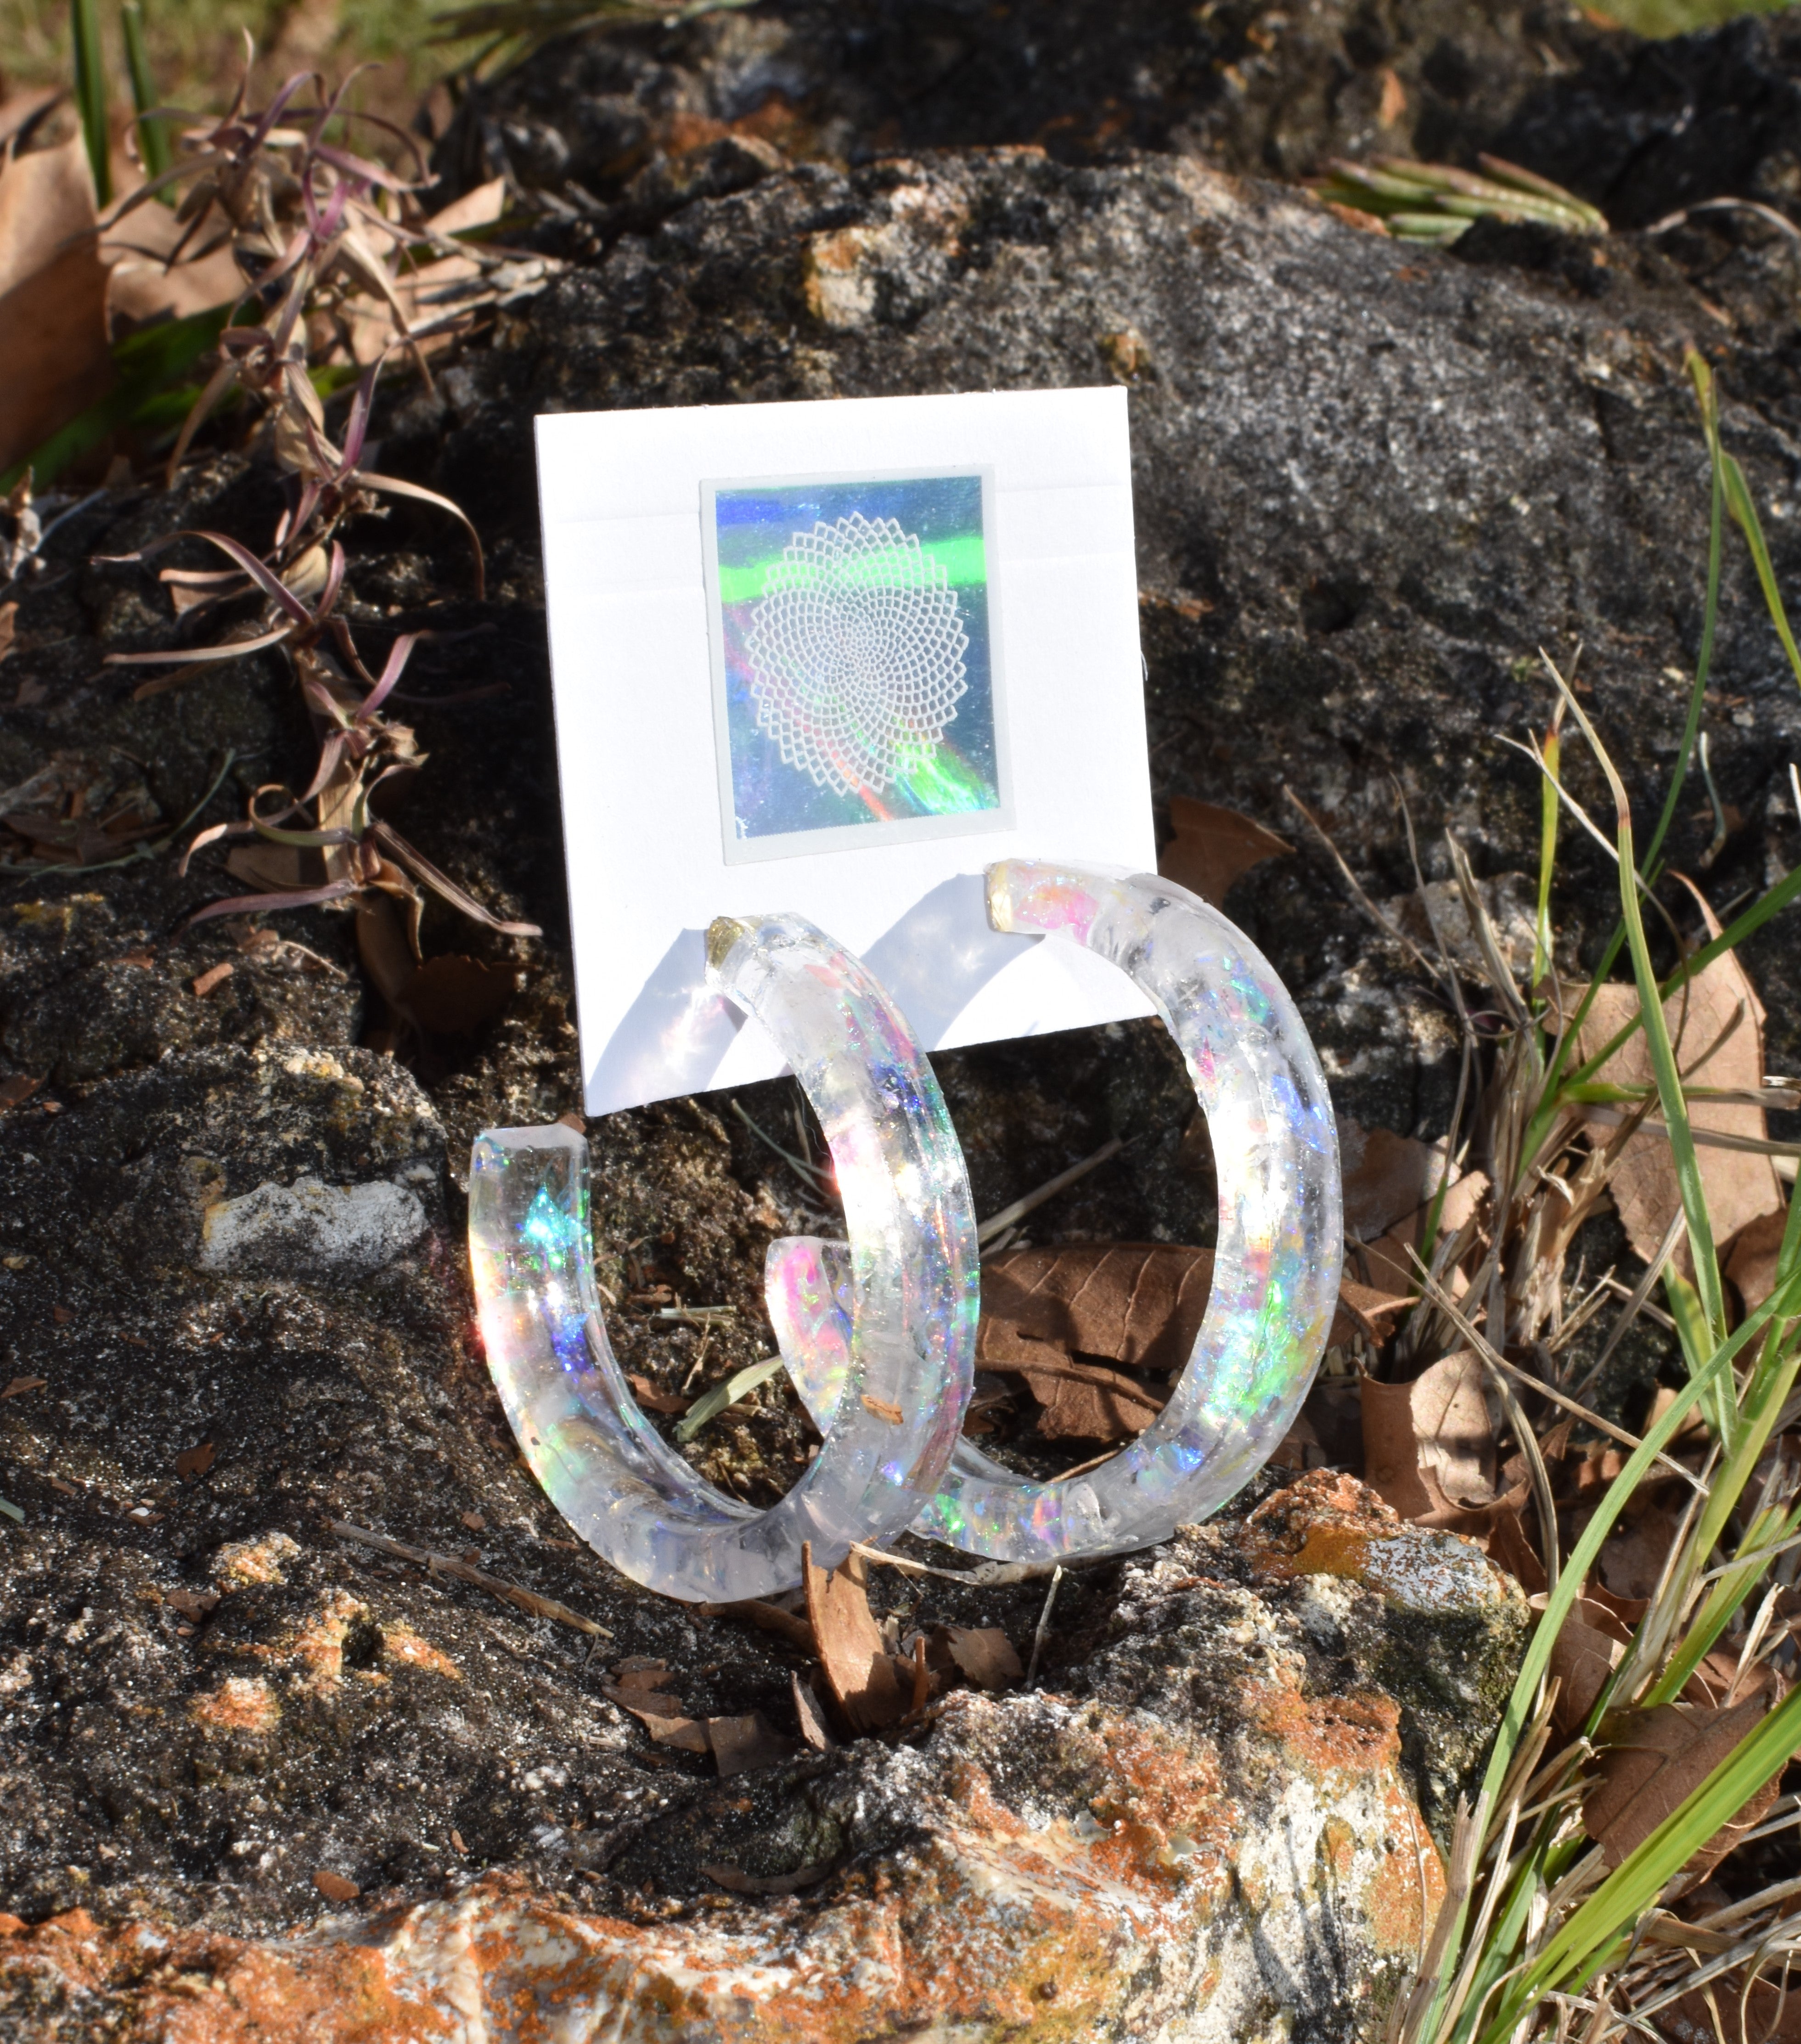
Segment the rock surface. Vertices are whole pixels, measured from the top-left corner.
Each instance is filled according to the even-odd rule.
[[[1046,1841],[1122,1856],[1079,1907],[1050,1883],[1043,1951],[1067,1951],[1069,2001],[1031,2005],[1027,2034],[1139,2036],[1169,1980],[1129,1965],[1153,1921],[1177,1924],[1203,1986],[1211,1951],[1231,1993],[1301,1981],[1323,2038],[1380,2027],[1379,1997],[1339,1991],[1398,1980],[1418,1924],[1395,1856],[1371,1842],[1391,1796],[1444,1838],[1446,1815],[1480,1758],[1517,1612],[1404,1592],[1369,1550],[1391,1537],[1296,1522],[1283,1562],[1273,1504],[1256,1532],[1185,1535],[1162,1557],[1064,1584],[1038,1692],[954,1701],[918,1742],[716,1783],[708,1762],[659,1748],[601,1692],[628,1656],[660,1657],[696,1712],[792,1725],[794,1654],[771,1636],[643,1596],[562,1542],[563,1528],[520,1468],[474,1345],[457,1182],[483,1123],[549,1120],[578,1098],[528,421],[534,410],[1125,380],[1131,384],[1154,779],[1282,830],[1296,846],[1234,890],[1230,904],[1302,999],[1342,1111],[1373,1128],[1439,1134],[1455,1080],[1452,1032],[1437,1005],[1373,936],[1285,791],[1314,811],[1378,900],[1414,884],[1395,782],[1419,825],[1421,858],[1441,880],[1453,828],[1505,893],[1536,855],[1532,770],[1496,739],[1542,720],[1541,644],[1578,674],[1642,804],[1659,797],[1699,620],[1706,469],[1679,360],[1692,340],[1715,361],[1781,578],[1801,583],[1800,254],[1776,229],[1742,213],[1580,243],[1479,227],[1450,252],[1406,248],[1345,225],[1293,192],[1232,173],[1304,168],[1322,151],[1369,142],[1384,67],[1396,73],[1417,148],[1507,152],[1570,179],[1630,223],[1732,190],[1793,205],[1793,25],[1748,24],[1655,53],[1563,16],[1397,4],[1293,13],[1059,9],[1066,38],[1028,65],[1016,38],[1043,11],[766,6],[670,31],[564,47],[474,105],[446,152],[503,156],[568,209],[545,232],[573,267],[447,366],[439,398],[401,390],[381,421],[385,464],[465,502],[488,548],[490,601],[468,595],[460,544],[428,513],[355,528],[347,615],[378,658],[403,629],[489,628],[422,648],[412,713],[429,755],[404,827],[497,912],[546,927],[541,944],[477,939],[435,910],[428,950],[473,949],[516,976],[499,1019],[469,1037],[361,1041],[377,1028],[348,917],[307,912],[245,948],[234,925],[182,920],[232,885],[203,854],[184,877],[154,855],[83,874],[13,870],[0,905],[0,1078],[42,1082],[0,1117],[0,1908],[48,1926],[8,1945],[0,2023],[29,2040],[102,2033],[225,2039],[367,2008],[372,2037],[471,2035],[482,1993],[554,1997],[584,1966],[703,1996],[702,1977],[857,1923],[893,1927],[893,1955],[919,1993],[937,1991],[909,1896],[957,1895],[985,1853],[1037,1881]],[[100,664],[179,630],[139,572],[92,559],[187,524],[265,543],[278,513],[266,477],[231,453],[144,493],[93,504],[51,542],[49,574],[21,591],[0,717],[0,809],[48,775],[102,816],[121,805],[171,841],[275,778],[303,786],[311,763],[291,682],[272,660],[135,702]],[[1131,1148],[1033,1217],[1034,1239],[1210,1239],[1214,1188],[1162,1037],[1135,1026],[999,1047],[939,1061],[947,1097],[989,1212],[1118,1134]],[[817,1231],[810,1195],[719,1100],[673,1102],[592,1128],[603,1278],[623,1300],[616,1344],[657,1385],[684,1382],[701,1356],[697,1331],[654,1316],[679,1299],[738,1308],[711,1336],[704,1374],[747,1362],[765,1342],[758,1281],[776,1234]],[[1801,703],[1735,551],[1708,712],[1726,849],[1703,872],[1711,807],[1685,803],[1671,844],[1721,906],[1801,857],[1786,763],[1801,748]],[[1339,1793],[1357,1814],[1331,1894],[1314,1862],[1203,1923],[1199,1885],[1114,1833],[1112,1845],[1056,1829],[1143,1788],[1111,1776],[1086,1713],[1216,1757],[1248,1839],[1289,1835],[1311,1855]],[[709,1427],[696,1462],[755,1501],[786,1488],[809,1436],[773,1393]],[[881,1609],[902,1624],[996,1624],[1024,1652],[1043,1603],[1039,1585],[970,1586],[881,1576]],[[609,1628],[600,1640],[363,1546],[330,1522],[454,1555]],[[1785,925],[1753,948],[1774,1070],[1801,1066],[1801,951]],[[852,1857],[828,1883],[789,1900],[725,1895],[698,1868],[720,1860],[776,1872],[816,1863],[802,1848],[815,1819]],[[1561,908],[1573,952],[1592,946],[1613,882],[1577,843]],[[1277,1716],[1248,1717],[1212,1671],[1258,1666],[1281,1696]],[[786,1121],[786,1088],[746,1089],[739,1103],[766,1128]],[[332,1917],[316,1873],[356,1885],[369,1915]],[[1198,1995],[1197,2037],[1258,2010]],[[1045,1977],[987,1979],[1002,2015]],[[1277,1975],[1238,1963],[1267,1923]],[[1737,154],[1696,156],[1692,136],[1725,128]],[[463,705],[429,699],[499,680],[508,694]]]
[[[1241,1527],[1193,1531],[1127,1567],[1085,1661],[1048,1692],[948,1697],[918,1744],[858,1743],[696,1794],[656,1836],[627,1822],[594,1858],[665,1904],[638,1916],[589,1913],[498,1877],[475,1881],[453,1898],[326,1923],[299,1943],[100,1927],[83,1911],[0,1938],[0,1994],[33,1997],[40,2021],[132,2038],[305,2034],[316,2044],[379,2044],[416,2036],[713,2044],[843,2043],[876,2035],[1169,2039],[1169,2044],[1227,2044],[1294,2034],[1377,2036],[1444,1892],[1442,1859],[1416,1807],[1403,1749],[1426,1738],[1447,1765],[1438,1728],[1449,1712],[1470,1755],[1492,1724],[1526,1624],[1520,1592],[1457,1536],[1407,1527],[1353,1481],[1321,1474],[1272,1498]],[[208,1706],[244,1742],[271,1737],[272,1692],[244,1680],[242,1698]],[[240,1595],[293,1558],[268,1544],[239,1558]],[[302,1687],[341,1680],[316,1646]],[[730,1893],[745,1877],[771,1900]],[[333,1625],[370,1622],[347,1608]]]

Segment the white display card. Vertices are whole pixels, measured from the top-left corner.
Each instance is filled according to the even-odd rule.
[[[1125,391],[1112,388],[555,414],[536,421],[550,633],[586,1106],[590,1116],[778,1074],[781,1060],[758,1026],[705,986],[704,932],[716,916],[797,912],[866,960],[930,1050],[1095,1024],[1150,1012],[1125,977],[1070,943],[995,934],[984,914],[984,866],[1015,855],[1141,870],[1154,870]]]

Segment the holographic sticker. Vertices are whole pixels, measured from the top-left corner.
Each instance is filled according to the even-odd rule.
[[[991,571],[988,476],[976,472],[703,484],[702,520],[706,546],[724,836],[728,863],[1003,827],[1009,821]]]
[[[799,1484],[776,1506],[759,1512],[704,1481],[639,1410],[610,1348],[595,1281],[586,1141],[566,1125],[483,1131],[472,1150],[469,1231],[472,1272],[489,1366],[527,1462],[574,1531],[632,1579],[680,1599],[728,1601],[797,1585],[804,1542],[827,1566],[841,1562],[851,1543],[897,1532],[915,1517],[943,1477],[970,1397],[977,1315],[977,1252],[968,1180],[939,1089],[904,1020],[869,972],[800,917],[774,916],[751,924],[721,919],[708,932],[708,979],[770,1032],[816,1110],[831,1152],[847,1224],[841,1420]]]
[[[1219,1183],[1219,1231],[1212,1290],[1192,1354],[1158,1421],[1099,1468],[1053,1484],[1026,1481],[959,1439],[947,1474],[913,1530],[1006,1562],[1099,1554],[1149,1545],[1219,1508],[1257,1472],[1288,1429],[1317,1370],[1337,1298],[1342,1254],[1341,1195],[1335,1129],[1324,1078],[1298,1012],[1275,974],[1240,931],[1196,895],[1153,875],[1119,878],[1041,862],[1011,860],[988,869],[989,920],[1001,932],[1033,932],[1077,942],[1123,970],[1153,1004],[1184,1054],[1212,1141]],[[850,1270],[844,1246],[811,1237],[773,1243],[766,1261],[766,1297],[789,1374],[827,1439],[848,1407]]]

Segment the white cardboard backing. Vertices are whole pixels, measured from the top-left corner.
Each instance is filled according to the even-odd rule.
[[[782,1063],[760,1028],[705,988],[703,935],[715,916],[796,911],[864,959],[897,998],[927,1049],[1020,1036],[1147,1013],[1125,978],[1070,943],[996,935],[983,913],[982,868],[1001,856],[1045,856],[1146,871],[1155,866],[1139,651],[1126,392],[1098,389],[555,414],[536,421],[549,624],[586,1112],[592,1115],[776,1075]],[[1012,828],[844,847],[730,864],[724,844],[701,486],[743,478],[916,472],[990,471],[986,591],[1004,660]]]

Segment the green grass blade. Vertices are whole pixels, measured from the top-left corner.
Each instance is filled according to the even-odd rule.
[[[169,170],[173,159],[167,125],[163,120],[146,117],[159,102],[150,66],[141,0],[121,0],[121,17],[141,159],[147,179],[154,179]],[[163,194],[165,204],[175,204],[174,193]]]
[[[699,1398],[674,1429],[677,1439],[688,1443],[713,1418],[781,1371],[784,1366],[779,1355],[744,1367]]]
[[[1728,1323],[1710,1216],[1680,1077],[1664,1011],[1665,997],[1653,967],[1642,916],[1630,806],[1623,785],[1610,757],[1573,695],[1565,697],[1608,781],[1615,801],[1622,915],[1639,996],[1640,1023],[1644,1030],[1688,1227],[1697,1290],[1713,1345],[1722,1339]]]
[[[1776,581],[1766,543],[1746,479],[1738,463],[1729,455],[1722,461],[1728,505],[1745,537],[1772,619],[1798,682],[1801,683],[1801,649],[1798,649]]]
[[[1561,809],[1553,783],[1560,778],[1561,742],[1558,723],[1554,721],[1542,740],[1542,755],[1547,773],[1541,779],[1541,843],[1532,982],[1536,988],[1542,982],[1552,965],[1553,941],[1549,904],[1555,864]]]
[[[1801,1689],[1762,1719],[1722,1763],[1550,1937],[1536,1961],[1516,1984],[1484,2034],[1494,2044],[1506,2037],[1523,2011],[1552,1988],[1576,1992],[1614,1952],[1675,1873],[1719,1831],[1784,1764],[1801,1740]]]
[[[74,94],[94,180],[97,203],[102,209],[111,203],[109,121],[103,49],[97,0],[71,0],[71,25],[74,63]]]

